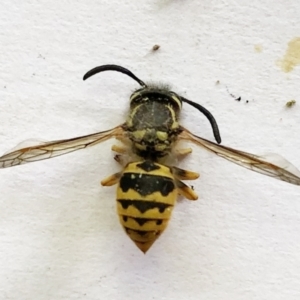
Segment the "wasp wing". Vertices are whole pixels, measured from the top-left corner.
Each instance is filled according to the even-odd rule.
[[[246,168],[280,180],[288,182],[296,185],[300,185],[300,171],[293,165],[285,159],[279,155],[275,154],[260,156],[252,154],[231,148],[221,145],[216,144],[212,142],[197,136],[193,134],[186,129],[182,127],[183,131],[178,138],[182,140],[187,140],[192,142],[219,156],[224,158],[230,161]]]
[[[43,142],[33,146],[26,147],[16,150],[10,152],[3,155],[0,159],[0,168],[5,168],[19,165],[27,163],[51,158],[65,154],[92,146],[109,139],[113,137],[119,138],[124,136],[125,133],[121,125],[109,130],[105,131],[83,136],[70,139],[60,140],[48,142]]]

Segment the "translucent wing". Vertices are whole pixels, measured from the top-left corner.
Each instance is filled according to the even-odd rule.
[[[29,146],[16,150],[10,152],[3,155],[0,159],[0,168],[5,168],[19,165],[31,162],[47,159],[69,153],[92,146],[109,139],[113,137],[119,138],[124,136],[125,132],[122,128],[122,125],[114,128],[113,129],[88,135],[70,139],[60,140],[49,142],[43,142],[33,146]]]
[[[300,185],[300,171],[294,166],[289,162],[279,155],[273,154],[263,156],[259,156],[245,152],[233,149],[225,146],[219,145],[205,139],[199,137],[193,134],[184,128],[182,128],[183,132],[179,135],[179,139],[183,140],[187,140],[192,142],[219,156],[239,165],[249,169],[275,178],[284,181],[291,183],[291,184]]]

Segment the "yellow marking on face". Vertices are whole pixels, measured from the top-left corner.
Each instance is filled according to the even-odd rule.
[[[178,97],[178,96],[174,94],[174,95],[171,96],[172,99],[177,103],[179,108],[181,109],[182,105],[181,101]]]
[[[130,112],[126,121],[126,123],[128,127],[132,127],[133,125],[133,119],[136,113],[136,112],[142,104],[138,105],[134,108],[135,109],[130,110]]]
[[[138,143],[136,143],[134,144],[137,149],[142,150],[146,150],[147,148],[147,146],[146,145],[142,145]]]
[[[172,119],[173,120],[175,121],[177,118],[176,114],[172,106],[170,105],[165,106],[168,108],[171,113]]]
[[[162,141],[165,141],[168,137],[168,136],[167,132],[159,131],[157,131],[156,134],[157,138]]]
[[[179,123],[177,121],[177,116],[173,108],[173,106],[172,108],[169,104],[168,106],[166,106],[169,110],[171,114],[173,122],[172,126],[171,124],[171,129],[177,129],[179,127]]]
[[[136,98],[141,96],[143,94],[141,92],[137,91],[133,93],[130,98],[130,102],[131,102]]]
[[[160,152],[165,150],[167,146],[166,144],[156,144],[158,145],[154,145],[156,146],[154,147],[156,151],[159,151]]]
[[[177,129],[179,127],[179,123],[176,121],[174,121],[171,127],[171,129]]]
[[[137,130],[132,133],[132,134],[135,139],[135,140],[140,141],[142,140],[146,133],[146,130]]]

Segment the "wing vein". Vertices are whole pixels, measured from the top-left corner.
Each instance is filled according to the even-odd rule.
[[[41,144],[23,148],[15,150],[5,154],[0,157],[0,168],[5,168],[23,164],[31,162],[43,160],[55,157],[69,153],[92,146],[107,140],[114,137],[117,138],[126,138],[126,134],[123,128],[123,124],[112,129],[105,131],[87,135],[69,139],[59,140],[49,142],[45,142]]]
[[[272,154],[273,155],[260,156],[238,150],[225,146],[217,144],[202,138],[193,134],[189,131],[182,127],[182,133],[178,136],[179,140],[184,140],[189,141],[223,158],[241,166],[256,172],[284,181],[291,183],[291,184],[300,185],[300,171],[294,166],[289,162],[282,157],[281,156]]]

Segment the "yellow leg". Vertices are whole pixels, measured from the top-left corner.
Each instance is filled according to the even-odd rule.
[[[175,155],[178,159],[182,159],[184,158],[191,153],[192,153],[192,148],[184,148],[180,149],[175,149],[174,153]]]
[[[102,180],[101,183],[102,186],[111,186],[117,183],[118,183],[119,180],[122,175],[122,172],[117,172],[119,173],[116,173]]]
[[[111,147],[111,150],[118,153],[123,154],[127,153],[128,151],[127,147],[124,146],[114,145]]]
[[[176,179],[181,180],[194,180],[200,177],[199,173],[194,172],[178,168],[173,166],[172,169],[173,174]]]
[[[194,192],[192,188],[188,187],[186,184],[179,180],[175,180],[175,183],[178,190],[179,194],[190,200],[196,200],[198,199],[198,195]]]
[[[186,198],[190,200],[196,200],[198,199],[198,195],[194,192],[193,188],[188,187],[186,184],[181,181],[182,180],[194,180],[198,178],[199,177],[199,173],[194,172],[178,168],[173,166],[171,169],[175,179],[175,183],[179,193],[180,194]]]
[[[116,139],[117,140],[126,145],[131,145],[131,142],[129,138],[122,136],[117,136]]]

